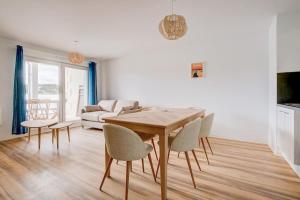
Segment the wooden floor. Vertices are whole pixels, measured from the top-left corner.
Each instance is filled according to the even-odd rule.
[[[112,168],[112,178],[106,181],[103,188],[104,192],[99,192],[98,187],[104,171],[104,139],[102,133],[96,130],[84,130],[80,128],[71,129],[71,142],[69,145],[65,132],[61,133],[60,148],[58,152],[56,146],[51,144],[50,134],[43,135],[41,148],[38,152],[37,137],[33,135],[31,142],[27,142],[27,138],[19,139],[0,143],[0,199],[14,199],[18,200],[33,199],[56,199],[60,200],[69,199],[123,199],[125,186],[125,163],[120,161],[118,166],[114,161]],[[300,199],[300,180],[282,158],[273,155],[267,146],[263,145],[212,138],[211,143],[215,152],[214,156],[209,155],[211,160],[211,165],[207,165],[202,149],[196,150],[203,172],[198,172],[195,159],[191,160],[198,189],[194,189],[192,183],[185,158],[183,153],[178,159],[176,153],[171,153],[168,169],[168,199],[200,199],[227,200],[231,199],[246,200],[259,200],[264,199],[275,200]],[[133,162],[134,173],[130,173],[129,199],[160,199],[160,186],[152,180],[149,164],[145,158],[146,173],[143,175],[140,161]],[[157,163],[153,153],[153,157],[155,168]]]

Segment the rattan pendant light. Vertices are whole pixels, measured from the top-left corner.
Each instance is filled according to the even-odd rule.
[[[171,0],[171,6],[172,14],[166,16],[160,21],[159,28],[160,33],[167,39],[170,40],[175,40],[184,36],[187,31],[187,26],[185,18],[183,16],[174,14],[174,11],[173,6],[174,0]]]
[[[83,55],[77,52],[71,52],[69,55],[69,59],[70,63],[75,64],[80,64],[84,62],[85,58]],[[74,41],[74,43],[77,49],[78,43],[78,41]]]

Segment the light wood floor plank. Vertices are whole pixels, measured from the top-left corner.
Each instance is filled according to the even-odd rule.
[[[43,134],[42,138],[41,151],[37,147],[37,136],[32,136],[30,143],[24,138],[0,142],[0,199],[30,200],[53,199],[63,199],[67,200],[80,199],[97,199],[112,200],[124,198],[126,165],[123,161],[117,165],[113,161],[111,172],[112,177],[106,180],[101,193],[98,189],[104,170],[104,140],[102,132],[95,130],[71,129],[71,143],[69,143],[66,132],[62,131],[60,135],[60,150],[56,149],[55,143],[51,143],[51,134]],[[203,172],[199,171],[194,158],[190,157],[197,189],[193,188],[189,170],[183,153],[178,159],[176,152],[171,152],[168,168],[168,199],[188,199],[195,200],[199,199],[230,200],[234,199],[243,200],[300,200],[300,180],[284,160],[280,157],[273,155],[267,145],[257,144],[223,139],[211,138],[210,140],[214,153],[213,157],[209,152],[210,165],[208,165],[202,148],[195,151]],[[141,161],[133,161],[133,171],[130,175],[129,190],[129,199],[137,200],[144,199],[160,199],[160,185],[154,182],[148,160],[144,159],[146,173],[143,173]],[[153,164],[156,169],[157,161],[153,158]],[[153,152],[152,157],[156,157]]]

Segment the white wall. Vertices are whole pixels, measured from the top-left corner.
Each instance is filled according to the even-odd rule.
[[[6,39],[0,37],[0,98],[0,110],[2,110],[1,115],[2,121],[2,125],[0,122],[0,140],[6,140],[19,137],[11,134],[12,119],[13,105],[13,91],[14,73],[15,63],[16,49],[16,45],[19,44],[23,45],[24,49],[24,56],[31,56],[54,61],[61,62],[68,62],[67,57],[67,53],[46,48],[40,47]],[[100,63],[96,60],[89,58],[87,59],[92,60],[97,62],[97,67]],[[87,61],[82,64],[84,66],[88,66]]]
[[[13,86],[14,68],[16,49],[15,43],[11,42],[11,41],[0,38],[0,94],[0,106],[2,109],[2,125],[0,125],[0,140],[8,139],[13,137],[11,134],[12,115],[13,99]]]
[[[277,51],[277,25],[278,21],[276,15],[273,19],[272,23],[269,30],[269,145],[274,153],[278,153],[277,150],[277,143],[276,139],[277,139],[276,135],[277,129],[277,122],[276,124],[277,118],[276,114],[277,112],[277,62],[278,58]]]
[[[300,15],[300,10],[296,10],[298,11],[284,13],[279,15],[278,18],[278,71],[281,72],[300,71]]]
[[[103,65],[105,77],[104,81],[106,85],[103,89],[103,97],[113,99],[138,99],[142,105],[155,105],[179,107],[198,106],[216,113],[215,123],[212,131],[216,136],[241,140],[267,143],[268,139],[268,45],[268,28],[249,27],[237,28],[235,30],[225,29],[221,32],[213,32],[213,34],[202,34],[201,37],[168,42],[166,46],[143,51],[125,56],[118,59],[103,61]],[[201,80],[191,79],[190,70],[191,62],[207,61],[207,77]]]

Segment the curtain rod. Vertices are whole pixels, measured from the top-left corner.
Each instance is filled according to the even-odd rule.
[[[78,65],[62,61],[58,61],[53,59],[54,60],[50,59],[44,58],[34,56],[30,56],[25,54],[25,57],[31,58],[33,59],[42,60],[50,62],[58,62],[62,64],[73,65],[73,66],[84,67],[86,68],[87,66],[82,65]],[[88,61],[84,61],[87,62],[88,65]]]
[[[66,60],[68,59],[66,55],[59,55],[55,53],[51,52],[49,52],[46,50],[41,49],[38,47],[36,48],[20,43],[16,45],[18,45],[22,46],[24,50],[24,55],[26,56],[33,57],[39,59],[40,59],[40,57],[32,56],[31,55],[26,53],[27,49],[30,52],[40,52],[38,53],[49,55],[53,57],[57,57],[59,61],[60,60]],[[85,57],[87,58],[85,62],[89,63],[90,62],[99,62],[99,60],[95,58],[89,57]],[[52,49],[48,49],[48,50],[53,51],[57,51],[59,53],[67,54],[67,52],[65,52],[57,50]],[[66,64],[72,64],[67,62],[62,61],[59,62]],[[43,58],[44,60],[53,61],[53,60],[47,58]],[[77,66],[81,66],[83,65],[79,65]],[[46,47],[45,49],[47,49]]]

